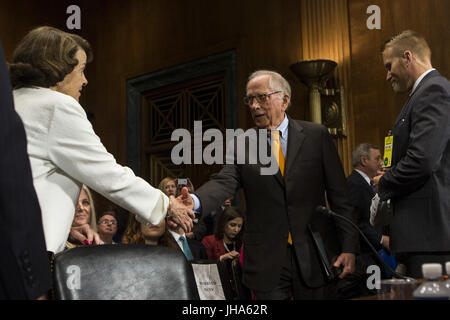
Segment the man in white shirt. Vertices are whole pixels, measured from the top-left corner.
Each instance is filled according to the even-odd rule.
[[[186,257],[188,261],[199,259],[207,259],[206,250],[201,242],[197,240],[193,239],[187,237],[184,229],[180,226],[176,226],[172,224],[168,224],[169,231],[180,248]]]

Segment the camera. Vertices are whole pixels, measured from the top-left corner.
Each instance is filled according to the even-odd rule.
[[[188,187],[188,179],[186,178],[180,178],[176,180],[177,187],[176,196],[178,197],[181,193],[181,189],[184,187]]]

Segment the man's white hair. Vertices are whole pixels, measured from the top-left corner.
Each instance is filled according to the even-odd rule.
[[[291,88],[287,80],[280,74],[274,71],[266,70],[259,70],[254,72],[250,75],[248,79],[247,84],[252,80],[257,77],[266,75],[270,76],[269,84],[271,89],[277,91],[281,91],[283,95],[288,95],[289,99],[288,106],[290,105],[291,89]]]

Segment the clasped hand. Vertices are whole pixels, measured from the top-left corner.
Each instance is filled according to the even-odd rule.
[[[221,256],[219,260],[221,261],[229,259],[234,260],[232,259],[239,258],[240,255],[239,252],[238,252],[234,250],[231,251]]]
[[[176,198],[174,196],[170,196],[170,204],[167,216],[168,217],[167,221],[171,226],[175,228],[179,226],[183,228],[186,233],[191,232],[193,228],[193,222],[192,220],[196,217],[193,211],[194,205],[194,201],[190,195],[187,187],[183,187],[181,190],[181,195]]]

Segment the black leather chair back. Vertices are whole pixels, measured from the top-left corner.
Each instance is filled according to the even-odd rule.
[[[53,268],[54,272],[54,290],[55,298],[59,300],[192,300],[198,300],[199,298],[195,280],[192,268],[181,251],[172,248],[144,245],[129,245],[118,244],[114,245],[86,246],[71,249],[55,255]]]

